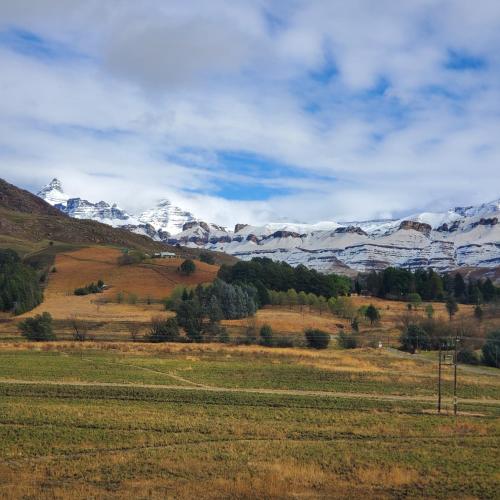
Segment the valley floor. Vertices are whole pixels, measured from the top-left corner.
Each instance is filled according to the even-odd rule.
[[[61,341],[52,343],[2,342],[0,351],[0,497],[73,498],[195,498],[295,498],[299,497],[372,498],[430,497],[447,498],[494,498],[499,489],[498,450],[500,443],[500,377],[495,369],[459,369],[459,417],[451,415],[451,373],[445,372],[443,415],[436,415],[436,363],[423,356],[402,357],[385,349],[358,349],[354,351],[290,349],[266,349],[262,347],[207,344],[79,343]]]

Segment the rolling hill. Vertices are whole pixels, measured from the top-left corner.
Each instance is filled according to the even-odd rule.
[[[12,248],[22,255],[32,254],[35,259],[39,253],[55,255],[59,252],[82,247],[100,245],[134,249],[143,252],[150,253],[166,250],[174,252],[185,258],[199,258],[200,254],[209,251],[196,248],[191,249],[181,248],[153,240],[149,237],[92,220],[80,219],[70,217],[37,196],[0,179],[0,248]],[[214,260],[219,264],[236,262],[237,258],[218,252],[208,252],[213,254]]]

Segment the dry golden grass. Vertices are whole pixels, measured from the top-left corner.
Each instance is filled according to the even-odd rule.
[[[298,306],[291,309],[285,307],[281,308],[274,306],[260,309],[255,316],[255,320],[251,319],[231,320],[223,321],[223,325],[230,326],[246,327],[253,322],[258,329],[264,324],[269,324],[276,332],[301,333],[307,328],[311,327],[321,329],[333,334],[338,333],[339,329],[338,325],[348,326],[348,321],[333,316],[331,313],[325,311],[322,315],[314,311],[309,312],[307,307],[304,307],[302,312]]]
[[[136,265],[118,266],[117,260],[121,253],[118,249],[109,247],[89,247],[80,250],[58,254],[55,261],[56,273],[49,273],[49,281],[45,293],[45,300],[40,306],[26,314],[28,316],[45,311],[50,312],[55,319],[64,319],[76,313],[82,318],[103,321],[127,320],[132,321],[149,321],[151,315],[162,309],[160,305],[153,306],[125,304],[97,304],[95,299],[115,299],[119,292],[123,292],[125,302],[132,293],[138,300],[149,298],[158,300],[167,297],[177,285],[193,286],[215,280],[219,267],[196,261],[196,271],[190,276],[181,275],[177,270],[182,261],[181,259],[152,259]],[[74,296],[73,292],[75,288],[84,286],[101,278],[109,287],[100,295]]]

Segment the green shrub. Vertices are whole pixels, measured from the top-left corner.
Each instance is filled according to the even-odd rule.
[[[203,252],[202,254],[201,252],[199,259],[200,261],[211,265],[215,264],[215,260],[213,255],[212,254],[207,252]]]
[[[489,366],[500,368],[500,330],[496,330],[488,334],[487,339],[485,343],[482,348],[482,359],[483,363]]]
[[[292,337],[282,336],[280,336],[275,338],[274,342],[274,346],[276,347],[283,348],[289,348],[294,347],[294,342]]]
[[[226,328],[222,327],[221,326],[218,336],[218,341],[226,344],[231,342],[231,340],[228,332]]]
[[[272,328],[269,324],[265,324],[261,327],[260,332],[260,341],[261,345],[269,347],[271,347],[274,345],[273,332]]]
[[[136,251],[130,251],[132,252],[125,253],[118,257],[117,261],[120,266],[139,264],[140,263],[145,259],[145,255],[143,253]]]
[[[187,259],[181,264],[179,269],[181,273],[187,276],[188,276],[194,273],[196,269],[195,263],[191,259]]]
[[[354,333],[350,334],[345,333],[347,332],[341,331],[338,336],[337,341],[339,347],[346,349],[353,349],[358,347],[358,337]]]
[[[472,349],[468,348],[464,347],[466,348],[463,348],[457,352],[457,361],[460,363],[468,364],[473,365],[478,365],[480,361],[478,356],[477,355]]]
[[[309,328],[304,332],[307,345],[312,348],[319,349],[325,349],[328,347],[330,340],[330,333],[321,330]]]
[[[93,282],[83,287],[76,288],[74,291],[74,295],[81,296],[92,294],[101,293],[104,285],[104,283],[101,279],[97,283],[97,284]]]
[[[178,340],[179,336],[179,327],[177,322],[175,318],[168,318],[168,319],[158,316],[151,318],[150,330],[147,339],[151,342],[159,343],[160,342],[174,342]]]
[[[49,312],[45,312],[40,315],[28,318],[21,322],[18,327],[25,338],[32,341],[43,341],[54,340],[55,338],[52,325],[52,318]]]

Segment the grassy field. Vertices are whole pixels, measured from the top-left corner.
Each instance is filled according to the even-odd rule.
[[[183,259],[150,259],[135,265],[119,266],[117,260],[121,253],[117,248],[100,246],[83,248],[71,251],[56,253],[54,265],[57,271],[49,273],[44,301],[39,307],[24,316],[28,316],[45,311],[50,312],[53,318],[63,320],[75,314],[84,319],[99,321],[117,321],[125,319],[132,321],[149,321],[155,311],[161,310],[161,306],[143,307],[128,303],[134,301],[142,304],[148,300],[157,301],[166,298],[177,285],[193,286],[202,283],[214,281],[219,267],[196,261],[196,272],[190,276],[180,275],[177,270]],[[73,295],[75,288],[84,286],[101,278],[108,287],[102,294],[97,295],[77,296]],[[118,293],[122,295],[123,303],[116,303]],[[103,305],[98,302],[105,300],[113,303]]]
[[[431,360],[374,349],[313,351],[302,349],[267,349],[255,346],[238,346],[178,344],[86,343],[59,342],[50,344],[2,343],[0,352],[0,497],[73,498],[91,497],[110,498],[256,498],[308,497],[367,498],[433,497],[444,498],[495,498],[499,488],[498,451],[500,440],[500,380],[495,370],[459,368],[460,416],[435,415],[436,364]],[[451,373],[445,374],[445,409],[450,410]]]

